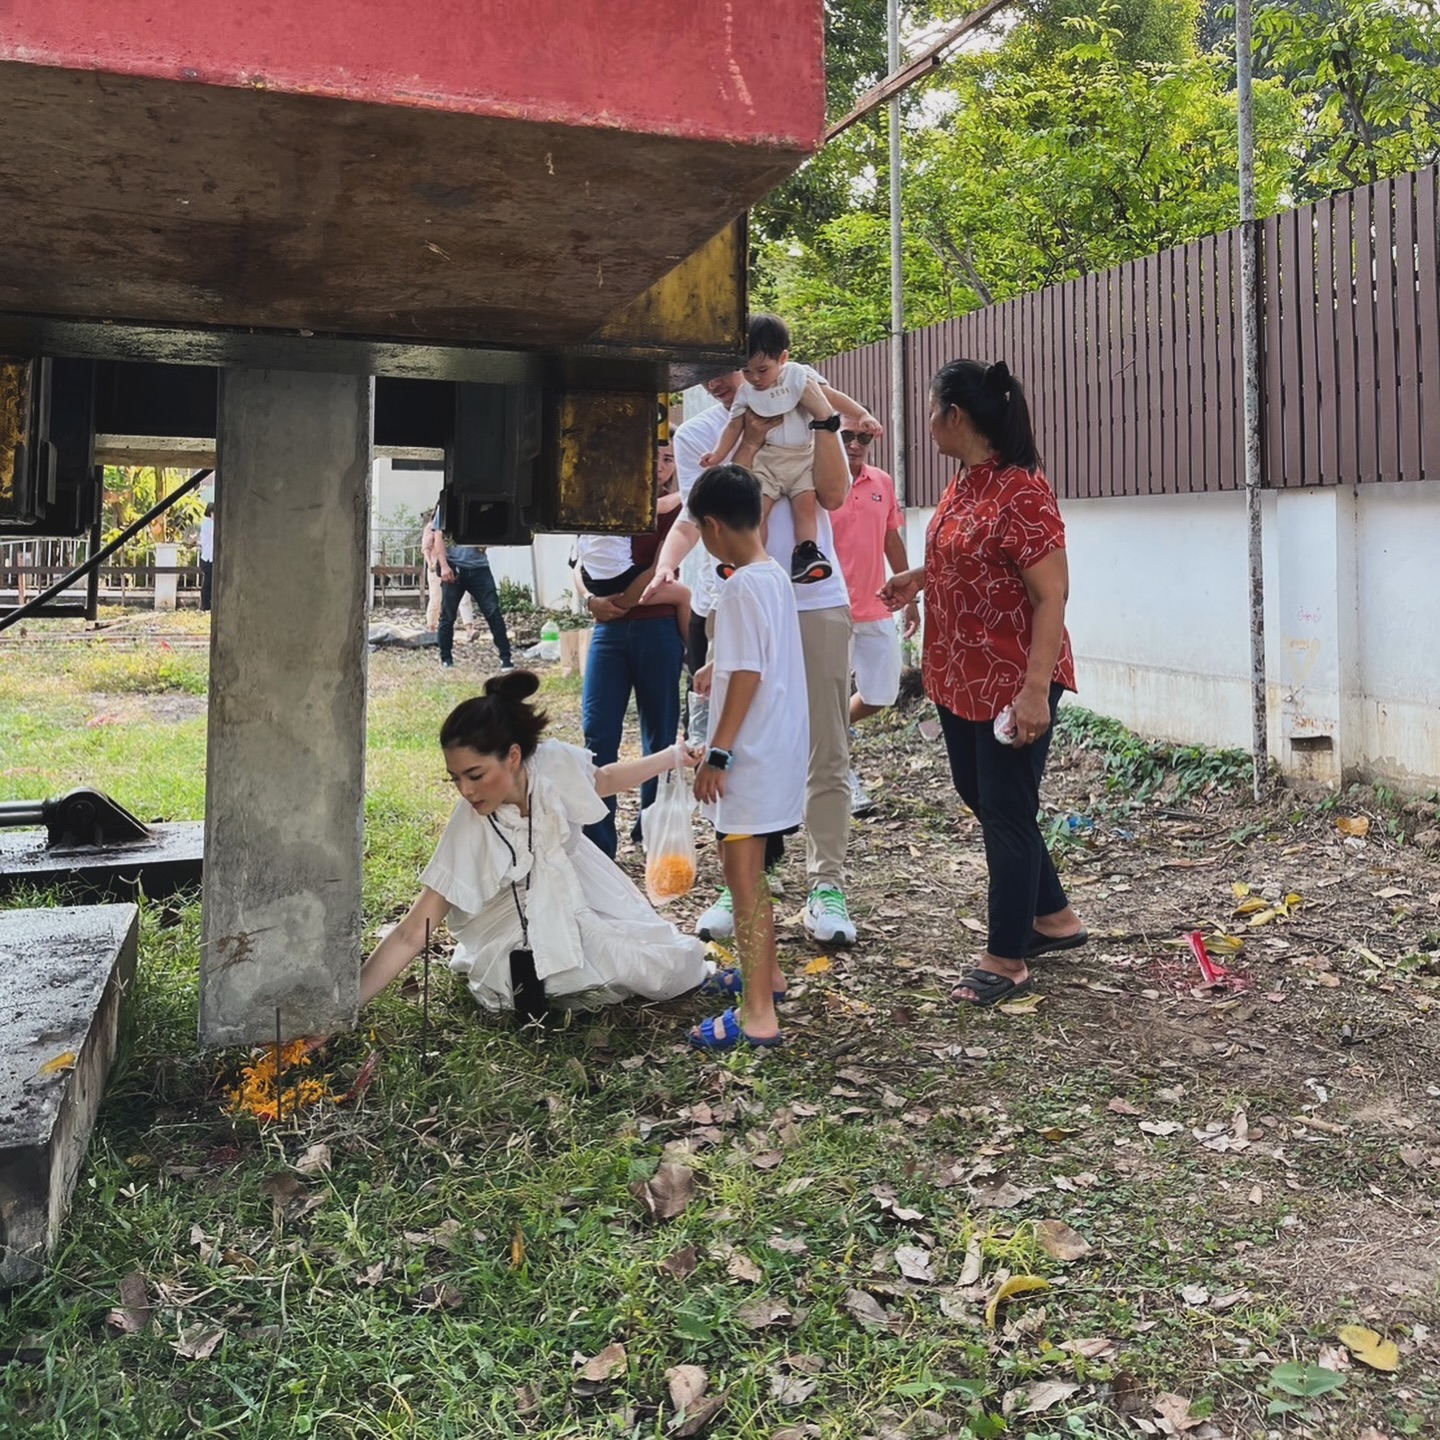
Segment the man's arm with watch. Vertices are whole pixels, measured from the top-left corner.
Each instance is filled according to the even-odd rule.
[[[712,802],[724,795],[727,775],[732,761],[732,750],[759,686],[762,675],[754,671],[735,671],[730,674],[724,705],[712,731],[710,746],[704,761],[696,772],[695,796],[702,803]]]

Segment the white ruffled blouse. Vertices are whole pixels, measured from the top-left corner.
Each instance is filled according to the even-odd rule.
[[[515,805],[500,806],[493,823],[461,799],[421,880],[451,903],[448,925],[457,942],[451,968],[467,976],[472,995],[488,1009],[512,1008],[509,956],[525,943],[516,900],[525,913],[536,970],[552,1002],[573,1007],[604,1005],[631,996],[660,1000],[679,995],[699,984],[705,973],[703,945],[659,916],[636,886],[583,833],[582,827],[604,818],[607,809],[594,788],[595,767],[588,751],[556,740],[542,741],[528,762],[530,816],[522,816]]]

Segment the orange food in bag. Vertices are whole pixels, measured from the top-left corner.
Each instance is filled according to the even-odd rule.
[[[647,860],[646,869],[646,885],[651,894],[660,899],[672,899],[685,895],[693,888],[696,878],[696,865],[694,860],[684,855],[672,854],[661,854]]]

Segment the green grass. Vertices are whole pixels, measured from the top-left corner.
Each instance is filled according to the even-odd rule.
[[[60,1245],[46,1276],[0,1301],[0,1433],[49,1440],[177,1437],[662,1437],[672,1421],[665,1370],[698,1363],[728,1403],[706,1432],[716,1440],[767,1440],[791,1426],[824,1440],[889,1435],[1118,1437],[1137,1433],[1116,1407],[1176,1389],[1239,1433],[1263,1433],[1274,1369],[1321,1340],[1281,1287],[1257,1287],[1241,1252],[1275,1242],[1285,1211],[1322,1218],[1330,1183],[1355,1191],[1404,1183],[1392,1147],[1296,1148],[1291,1193],[1275,1163],[1203,1151],[1187,1135],[1151,1139],[1105,1107],[1120,1092],[1151,1116],[1228,1115],[1294,1103],[1247,1094],[1220,1073],[1181,1107],[1159,1094],[1172,1080],[1133,1079],[1121,1092],[1113,1069],[1079,1056],[1074,1004],[1023,1019],[952,1014],[942,982],[918,968],[897,994],[883,944],[811,982],[783,1054],[705,1061],[680,1043],[697,1005],[611,1012],[533,1037],[479,1012],[442,965],[436,967],[427,1065],[415,990],[385,994],[324,1062],[344,1089],[373,1048],[381,1068],[363,1099],[269,1127],[226,1115],[223,1092],[245,1057],[195,1047],[200,905],[184,896],[142,907],[141,964],[114,1071]],[[41,645],[8,650],[0,684],[0,796],[35,796],[89,779],[141,814],[201,815],[206,717],[185,711],[189,682],[153,691],[154,658]],[[453,802],[434,737],[474,678],[383,654],[373,658],[367,780],[366,927],[396,918]],[[1358,1370],[1315,1406],[1314,1434],[1339,1438],[1372,1421],[1399,1435],[1440,1404],[1440,1381],[1407,1356],[1404,1395]],[[904,821],[902,864],[953,851],[954,808],[939,786],[916,777],[887,802]],[[631,1191],[669,1158],[693,1169],[696,1193],[677,1219],[657,1224]],[[144,1333],[119,1335],[107,1322],[126,1276],[140,1272],[153,1313]],[[1036,1232],[1045,1217],[1063,1217],[1094,1249],[1068,1265],[1049,1257]],[[1052,1290],[1012,1301],[989,1330],[984,1305],[1006,1272],[1048,1277]],[[1041,1415],[1002,1414],[1035,1381],[1069,1381],[1086,1388]],[[620,1342],[627,1362],[611,1383],[586,1394],[573,1362]],[[1179,1303],[1177,1288],[1190,1283],[1252,1292],[1222,1313]],[[968,1187],[991,1173],[1035,1193],[1007,1208],[986,1209]],[[796,1357],[819,1357],[813,1393],[789,1404],[774,1392]],[[578,681],[545,681],[560,733],[574,735]],[[279,1214],[265,1183],[278,1175],[299,1180],[315,1207]],[[951,939],[915,924],[902,950],[949,965]],[[935,1282],[907,1283],[893,1253],[906,1244],[932,1252]],[[743,1308],[758,1298],[784,1303],[792,1322],[752,1330]],[[890,1323],[867,1328],[846,1305],[858,1289],[885,1307]],[[317,1142],[329,1146],[330,1169],[301,1178],[293,1166]],[[983,1059],[939,1055],[925,1040],[984,1046]],[[694,1273],[676,1279],[660,1265],[692,1246]],[[976,1286],[958,1284],[972,1243],[985,1267]],[[184,1358],[175,1346],[220,1334],[208,1358]],[[1062,1347],[1090,1336],[1114,1342],[1093,1359]],[[878,1186],[920,1217],[898,1221],[876,1199]],[[1244,1203],[1258,1164],[1265,1166],[1265,1206]],[[204,657],[187,651],[176,662],[188,676]],[[814,953],[787,938],[791,965]],[[864,862],[893,868],[896,851]]]

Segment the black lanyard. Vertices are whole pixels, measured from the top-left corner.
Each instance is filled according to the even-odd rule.
[[[531,862],[530,869],[525,878],[526,902],[535,866],[533,839],[534,794],[532,790],[527,797],[529,803],[527,814],[527,845],[529,849]],[[521,904],[518,887],[512,878],[510,885],[522,932],[522,947],[529,950],[528,927],[525,909]],[[518,856],[513,846],[501,830],[493,813],[487,817],[494,831],[510,853],[513,869],[518,863]]]

